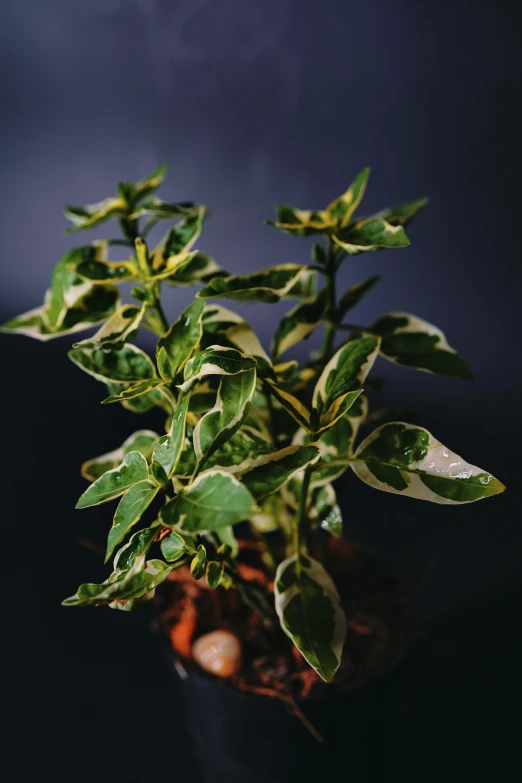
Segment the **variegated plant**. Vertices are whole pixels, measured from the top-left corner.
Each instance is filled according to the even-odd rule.
[[[73,231],[92,228],[108,220],[117,220],[124,238],[94,242],[68,251],[57,264],[43,305],[8,322],[2,329],[46,340],[100,324],[94,335],[74,344],[69,356],[76,365],[107,387],[104,403],[117,403],[138,414],[158,407],[166,413],[165,434],[139,429],[118,448],[84,463],[81,473],[91,483],[77,502],[78,509],[118,500],[107,542],[106,561],[113,558],[113,571],[103,584],[83,584],[64,604],[78,606],[105,604],[127,610],[148,599],[172,570],[188,563],[195,580],[205,575],[211,588],[238,586],[244,599],[266,615],[277,614],[282,627],[312,667],[327,681],[338,669],[347,626],[335,586],[322,564],[309,556],[308,542],[318,528],[340,538],[343,522],[332,483],[349,469],[372,488],[442,504],[468,503],[503,491],[500,481],[454,454],[423,428],[401,421],[386,421],[356,445],[359,428],[377,418],[370,412],[365,388],[377,355],[408,368],[461,378],[472,377],[468,367],[438,328],[407,312],[389,312],[367,327],[345,324],[346,316],[379,280],[372,276],[337,296],[336,275],[351,254],[408,246],[405,228],[427,203],[424,198],[362,218],[354,216],[366,188],[369,171],[364,168],[344,194],[321,210],[302,210],[280,205],[274,225],[290,235],[316,237],[311,263],[277,265],[249,275],[231,275],[195,247],[204,222],[206,208],[190,203],[165,203],[154,195],[166,172],[162,168],[137,183],[120,183],[116,196],[91,206],[65,208]],[[239,579],[236,563],[238,548],[233,525],[244,522],[267,548],[266,566],[275,570],[275,597]],[[222,299],[269,303],[285,299],[296,300],[275,330],[270,355],[244,319],[215,301]],[[170,324],[161,306],[161,285],[200,287],[193,302]],[[303,366],[282,356],[318,328],[324,328],[322,350]],[[153,358],[132,343],[143,326],[158,336]],[[162,220],[174,223],[153,250],[145,244],[149,230]],[[275,531],[286,540],[286,558],[277,565],[269,541]],[[135,304],[121,304],[118,283],[132,281]],[[128,249],[128,259],[112,262],[108,256],[113,244]]]

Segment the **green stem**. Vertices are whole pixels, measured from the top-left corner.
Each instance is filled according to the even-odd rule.
[[[336,288],[337,256],[335,248],[330,243],[326,266],[322,271],[326,279],[327,301],[327,310],[325,328],[321,350],[321,357],[323,361],[327,360],[333,352],[337,327],[337,299]],[[313,466],[309,466],[305,471],[301,488],[301,493],[293,533],[293,548],[295,553],[299,554],[301,547],[301,541],[303,537],[303,527],[306,520],[306,507],[313,470]],[[312,426],[309,438],[311,442],[315,440],[317,424],[312,421]]]
[[[323,270],[326,280],[327,297],[328,303],[326,321],[321,352],[323,358],[327,358],[332,352],[334,345],[336,330],[337,326],[336,321],[336,309],[337,305],[336,296],[336,276],[335,251],[330,247],[326,269]]]
[[[309,466],[305,471],[301,488],[298,509],[293,532],[293,547],[295,555],[299,555],[301,548],[301,530],[305,521],[306,513],[306,506],[313,468],[313,466]]]

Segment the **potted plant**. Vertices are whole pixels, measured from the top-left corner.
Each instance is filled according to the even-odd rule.
[[[450,505],[472,502],[504,491],[498,479],[454,454],[424,428],[370,409],[368,395],[377,384],[369,375],[378,356],[408,368],[460,378],[472,377],[467,365],[438,328],[407,312],[390,312],[367,326],[345,322],[348,314],[379,280],[373,276],[338,293],[336,279],[340,266],[353,254],[409,246],[405,228],[427,203],[424,198],[366,217],[354,217],[365,192],[369,170],[363,169],[344,194],[319,211],[280,206],[271,225],[293,236],[314,238],[310,261],[302,264],[278,264],[249,275],[230,274],[196,248],[207,210],[192,203],[166,203],[154,195],[166,174],[163,167],[137,183],[119,183],[116,195],[94,205],[64,208],[73,232],[117,220],[123,238],[95,241],[70,250],[58,261],[43,305],[4,324],[3,330],[46,340],[100,325],[94,335],[75,343],[68,356],[79,368],[106,386],[105,404],[118,404],[140,415],[159,408],[166,418],[164,435],[142,428],[111,451],[84,463],[81,474],[91,483],[78,500],[77,509],[118,501],[107,541],[105,562],[112,561],[112,572],[102,584],[82,584],[64,606],[100,606],[128,610],[154,598],[160,584],[160,623],[196,689],[208,696],[216,680],[226,681],[239,691],[280,696],[316,732],[298,706],[304,698],[345,692],[373,679],[401,658],[408,634],[400,586],[363,553],[342,538],[342,518],[333,483],[347,473],[384,492]],[[223,300],[269,304],[283,300],[296,300],[276,328],[269,354],[242,316],[218,303]],[[161,286],[200,286],[195,298],[172,323],[162,310]],[[303,366],[282,356],[317,329],[323,329],[322,347]],[[143,327],[158,336],[154,357],[132,342]],[[149,231],[162,221],[174,223],[154,248],[147,246]],[[118,283],[132,282],[133,304],[121,304]],[[124,247],[125,260],[108,260],[113,246]],[[362,705],[353,697],[355,727]],[[361,427],[370,427],[367,435],[357,438]]]

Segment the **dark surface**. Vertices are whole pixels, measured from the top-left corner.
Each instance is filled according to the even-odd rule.
[[[173,165],[165,197],[196,198],[215,207],[201,246],[234,271],[252,270],[273,261],[302,261],[307,245],[262,226],[277,200],[317,207],[342,191],[358,168],[370,162],[374,171],[367,199],[368,210],[428,193],[433,203],[412,229],[412,248],[358,259],[343,271],[341,286],[380,271],[385,279],[356,314],[364,322],[390,309],[407,309],[441,325],[477,375],[473,384],[392,369],[386,401],[428,412],[419,418],[441,441],[506,482],[510,491],[489,501],[450,509],[375,493],[349,476],[339,491],[349,534],[390,560],[409,583],[416,584],[420,636],[404,666],[395,696],[387,698],[387,719],[369,745],[374,780],[504,780],[510,777],[520,691],[521,532],[519,502],[520,360],[515,344],[520,310],[520,5],[506,1],[490,6],[470,2],[314,2],[290,0],[198,2],[19,0],[2,5],[0,30],[2,203],[0,321],[39,303],[54,261],[76,241],[62,234],[61,203],[93,201],[108,194],[117,179],[141,176],[164,159]],[[80,513],[72,510],[84,484],[77,470],[84,459],[115,447],[137,426],[161,426],[161,417],[136,418],[115,406],[99,407],[103,389],[66,361],[67,340],[45,345],[1,335],[3,377],[2,532],[4,569],[3,688],[4,735],[14,764],[6,778],[25,781],[44,774],[59,782],[197,780],[178,690],[158,640],[148,633],[149,614],[63,609],[59,601],[81,582],[105,578],[101,555],[78,544],[80,538],[102,545],[111,513],[108,505]],[[267,340],[283,307],[258,307],[242,310]],[[349,780],[352,760],[363,752],[346,731],[342,775]],[[171,318],[190,294],[167,299]]]

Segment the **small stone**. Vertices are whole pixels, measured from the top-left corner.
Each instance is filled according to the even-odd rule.
[[[204,635],[197,639],[192,648],[192,655],[197,664],[206,671],[218,677],[227,678],[237,673],[241,665],[241,644],[238,638],[234,633],[224,630],[217,630]]]

